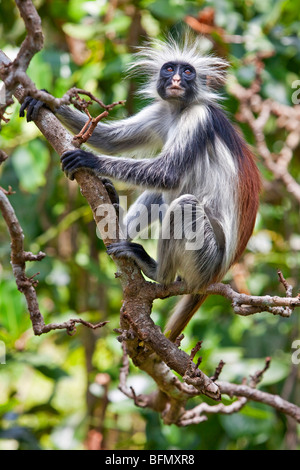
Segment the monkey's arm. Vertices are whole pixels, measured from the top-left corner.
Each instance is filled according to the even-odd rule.
[[[99,122],[96,128],[86,144],[109,155],[117,154],[134,150],[141,148],[149,148],[153,150],[157,150],[162,146],[162,142],[156,130],[157,126],[157,120],[159,115],[157,103],[149,106],[133,116],[126,119],[105,123]],[[66,106],[62,106],[56,112],[56,114],[63,124],[73,132],[78,133],[82,128],[87,120],[87,116],[79,111],[73,110]]]
[[[156,151],[160,149],[162,145],[162,141],[160,136],[162,126],[161,121],[162,117],[159,103],[155,103],[148,106],[135,115],[128,118],[104,123],[99,122],[91,137],[86,144],[95,148],[106,154],[110,155],[146,148],[151,151]],[[68,106],[62,106],[54,111],[61,122],[73,133],[78,134],[88,120],[87,115],[75,109],[72,109]],[[46,104],[29,96],[25,98],[20,110],[20,116],[23,117],[25,109],[27,112],[27,121],[36,120],[40,109]]]
[[[98,156],[92,153],[80,149],[66,152],[61,156],[62,169],[70,179],[74,179],[75,172],[81,169],[87,169],[100,176],[110,177],[119,180],[138,186],[160,190],[174,189],[179,185],[181,176],[183,175],[184,169],[179,167],[175,157],[173,158],[164,154],[152,159],[134,160],[136,159],[113,157],[104,155]]]

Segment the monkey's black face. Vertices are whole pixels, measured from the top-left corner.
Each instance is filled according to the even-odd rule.
[[[196,72],[193,66],[187,63],[168,62],[162,66],[157,86],[157,91],[161,98],[165,100],[176,100],[190,102],[196,94]]]

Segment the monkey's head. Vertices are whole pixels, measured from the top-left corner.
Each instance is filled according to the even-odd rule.
[[[166,62],[161,68],[158,81],[157,82],[157,91],[160,97],[165,100],[175,100],[187,102],[190,102],[194,100],[197,94],[197,82],[196,80],[197,76],[195,68],[191,65],[187,63],[175,62]]]
[[[208,102],[215,101],[219,98],[215,90],[225,83],[226,71],[229,64],[223,59],[210,55],[206,55],[202,53],[203,45],[202,38],[187,31],[181,41],[177,42],[173,37],[169,36],[165,41],[153,40],[150,44],[140,48],[139,52],[135,54],[135,60],[129,67],[130,72],[142,74],[147,76],[148,80],[146,84],[138,93],[145,97],[158,98],[169,101],[178,101],[185,104]]]

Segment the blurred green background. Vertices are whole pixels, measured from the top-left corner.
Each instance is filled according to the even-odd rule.
[[[105,252],[103,243],[97,237],[91,213],[75,182],[67,181],[60,169],[59,158],[34,125],[18,118],[19,104],[9,107],[11,121],[2,128],[0,146],[10,157],[0,168],[0,185],[6,188],[11,185],[15,193],[9,197],[25,233],[25,249],[46,252],[47,256],[42,262],[28,264],[28,276],[39,271],[37,291],[41,310],[47,322],[61,321],[77,315],[94,322],[109,320],[109,324],[97,332],[78,325],[76,336],[71,337],[61,330],[38,337],[33,336],[24,298],[17,290],[10,266],[10,241],[4,221],[0,216],[0,338],[6,349],[6,364],[0,364],[0,449],[269,449],[299,448],[299,425],[268,407],[250,402],[239,414],[228,416],[210,416],[207,422],[185,428],[164,425],[153,411],[139,409],[117,390],[122,353],[113,329],[119,327],[119,312],[122,296],[118,280],[114,278],[115,267]],[[144,106],[134,94],[138,82],[124,78],[124,71],[131,58],[132,51],[146,36],[157,37],[182,25],[186,16],[196,17],[204,8],[211,7],[215,13],[215,24],[230,34],[246,37],[244,43],[224,44],[221,34],[214,33],[206,39],[207,49],[225,55],[232,63],[231,73],[247,88],[255,76],[253,66],[245,65],[244,58],[262,51],[274,51],[274,55],[264,61],[262,96],[291,106],[292,83],[299,78],[300,56],[300,17],[297,2],[285,0],[216,0],[212,1],[152,0],[129,1],[37,0],[35,4],[41,17],[46,46],[32,61],[28,73],[39,88],[45,88],[59,98],[71,86],[83,87],[108,103],[126,98],[126,107],[116,107],[111,114],[112,118],[129,115]],[[299,337],[299,310],[288,320],[265,314],[244,318],[235,316],[228,301],[214,295],[208,299],[186,330],[182,347],[189,352],[197,340],[204,340],[201,351],[203,370],[210,375],[221,358],[226,362],[221,379],[240,382],[244,376],[263,367],[265,356],[272,356],[271,369],[265,374],[263,388],[300,405],[299,388],[299,366],[291,364],[292,342]],[[284,295],[275,273],[278,267],[295,289],[299,289],[300,246],[299,223],[299,205],[280,182],[275,180],[259,158],[258,162],[268,190],[263,192],[255,232],[241,263],[225,279],[239,288],[246,286],[252,294]],[[0,0],[0,47],[13,59],[25,35],[24,25],[12,0]],[[139,393],[151,390],[153,385],[148,377],[131,367],[129,384]],[[271,150],[276,152],[283,138],[272,118],[266,127],[266,139]],[[163,325],[175,299],[154,302],[153,319]],[[224,107],[233,115],[238,110],[238,103],[224,88]],[[299,148],[290,164],[290,173],[300,182]],[[119,183],[118,190],[132,200],[136,194]],[[253,144],[251,132],[243,125],[246,139]],[[146,249],[155,252],[154,242],[145,242]]]

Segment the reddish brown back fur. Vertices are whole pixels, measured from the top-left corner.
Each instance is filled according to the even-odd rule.
[[[259,202],[259,195],[261,187],[261,181],[259,172],[255,162],[254,156],[245,143],[243,146],[243,157],[239,163],[239,234],[236,253],[234,261],[235,262],[239,259],[245,249],[249,239],[251,236],[254,228]]]

